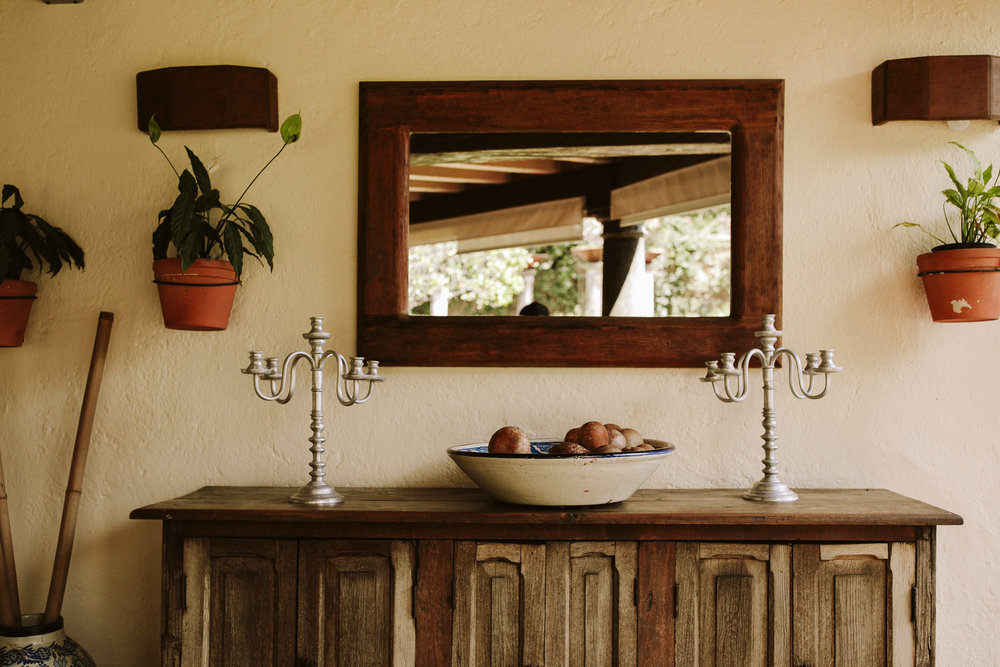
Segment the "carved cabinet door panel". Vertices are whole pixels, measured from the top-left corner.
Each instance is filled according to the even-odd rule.
[[[683,542],[676,545],[677,608],[675,658],[677,665],[697,665],[701,667],[750,667],[788,664],[790,621],[790,546],[780,544],[728,544]]]
[[[413,542],[385,540],[301,540],[299,549],[298,664],[313,667],[342,667],[358,665],[414,665],[415,634],[412,603],[414,550]]]
[[[794,664],[807,664],[816,667],[868,667],[888,665],[914,665],[914,628],[911,616],[912,593],[915,579],[915,556],[913,543],[877,543],[834,545],[803,544],[794,546]]]
[[[296,577],[296,542],[286,540],[244,539],[189,539],[184,542],[183,557],[185,578],[184,613],[182,628],[182,664],[186,666],[237,667],[254,664],[292,667],[294,660]]]
[[[453,641],[452,664],[463,666],[484,665],[495,667],[544,664],[545,594],[545,545],[461,541],[455,543]]]
[[[610,665],[635,666],[637,649],[635,591],[637,572],[636,542],[550,542],[546,544],[546,598],[545,621],[546,665]]]
[[[540,543],[455,542],[455,594],[452,665],[606,667],[645,664],[637,658],[637,546],[636,542],[594,541],[552,541]]]

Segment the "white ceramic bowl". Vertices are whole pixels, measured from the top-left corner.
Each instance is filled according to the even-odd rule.
[[[646,441],[658,449],[648,451],[594,455],[563,455],[546,453],[549,447],[560,442],[556,440],[532,441],[532,454],[509,454],[489,453],[487,443],[477,443],[448,448],[448,455],[480,488],[498,500],[518,504],[556,506],[598,505],[626,500],[639,488],[674,449],[670,443],[653,440]]]

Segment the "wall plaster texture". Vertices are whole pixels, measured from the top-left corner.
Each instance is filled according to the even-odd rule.
[[[941,665],[1000,665],[998,535],[996,481],[1000,463],[992,420],[1000,323],[937,325],[929,317],[913,260],[927,245],[917,232],[891,229],[897,221],[937,222],[945,175],[938,161],[962,159],[946,142],[958,139],[989,161],[1000,161],[1000,127],[980,120],[959,135],[940,123],[870,124],[870,71],[885,59],[919,55],[998,53],[999,4],[916,0],[845,0],[839,3],[607,0],[580,3],[563,0],[364,0],[108,2],[56,5],[26,0],[0,3],[0,180],[19,185],[31,210],[68,229],[87,250],[87,270],[42,280],[25,347],[0,350],[0,433],[25,610],[43,608],[67,470],[98,310],[115,311],[116,319],[92,445],[64,614],[69,631],[105,666],[157,665],[159,634],[159,525],[127,520],[130,509],[211,485],[298,485],[307,475],[308,400],[305,392],[284,408],[257,400],[240,370],[251,347],[281,355],[301,347],[310,315],[325,315],[335,350],[353,352],[356,282],[357,83],[361,80],[587,78],[781,78],[786,80],[784,211],[784,342],[799,352],[831,346],[846,370],[822,402],[795,401],[778,390],[780,453],[785,480],[798,487],[887,487],[963,514],[966,526],[939,530],[937,654]],[[468,485],[443,453],[447,445],[483,439],[501,424],[518,424],[537,434],[558,433],[587,419],[613,420],[678,444],[677,454],[647,483],[652,487],[743,487],[759,477],[760,399],[731,407],[713,399],[695,370],[385,368],[388,380],[368,406],[330,410],[330,477],[336,485]],[[267,67],[279,77],[280,116],[301,110],[304,135],[257,184],[249,200],[264,208],[277,236],[275,272],[250,264],[227,332],[207,334],[164,330],[151,281],[149,239],[157,211],[172,199],[173,177],[135,125],[134,74],[140,70],[188,64],[239,64]],[[214,177],[225,193],[240,189],[279,145],[274,133],[235,130],[164,133],[162,147],[179,160],[185,144],[222,165]]]

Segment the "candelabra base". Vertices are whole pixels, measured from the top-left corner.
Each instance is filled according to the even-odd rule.
[[[325,483],[311,482],[301,488],[289,498],[290,502],[299,504],[320,505],[332,505],[341,503],[345,500],[333,487]]]
[[[775,502],[788,502],[798,500],[798,495],[785,484],[779,480],[769,480],[765,478],[759,481],[750,489],[743,494],[743,499],[752,501]]]

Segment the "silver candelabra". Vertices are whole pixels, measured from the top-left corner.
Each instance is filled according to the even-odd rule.
[[[350,361],[333,350],[324,350],[324,346],[332,334],[323,331],[323,317],[310,317],[311,330],[301,335],[310,342],[310,352],[297,351],[286,356],[279,369],[278,357],[270,357],[265,360],[261,351],[250,351],[250,364],[242,372],[253,376],[254,389],[257,396],[267,401],[274,401],[280,404],[288,403],[294,394],[296,363],[303,359],[309,366],[312,374],[311,449],[312,455],[310,481],[290,497],[291,502],[318,505],[330,505],[342,502],[344,498],[325,480],[324,441],[323,431],[325,427],[322,400],[324,384],[324,363],[333,356],[337,359],[336,395],[340,404],[346,406],[365,403],[370,399],[373,385],[384,380],[379,371],[379,362],[370,359],[366,364],[363,357],[351,357]],[[262,388],[262,381],[266,381],[266,393]]]
[[[748,396],[750,363],[755,358],[760,361],[763,384],[763,421],[764,477],[743,495],[744,499],[758,501],[795,501],[798,497],[778,476],[778,460],[775,455],[777,437],[775,433],[777,421],[773,398],[775,365],[783,355],[789,363],[789,388],[796,398],[820,399],[825,395],[829,385],[830,374],[843,371],[833,363],[833,349],[807,354],[804,369],[798,356],[787,348],[775,349],[775,345],[782,332],[774,327],[775,314],[767,314],[762,317],[762,329],[754,334],[760,341],[760,349],[752,348],[736,360],[735,353],[723,353],[720,361],[706,361],[707,373],[700,381],[711,383],[716,396],[725,403],[741,402]],[[822,389],[814,388],[814,379],[819,375],[823,376]],[[735,392],[730,386],[730,377],[736,378]]]

